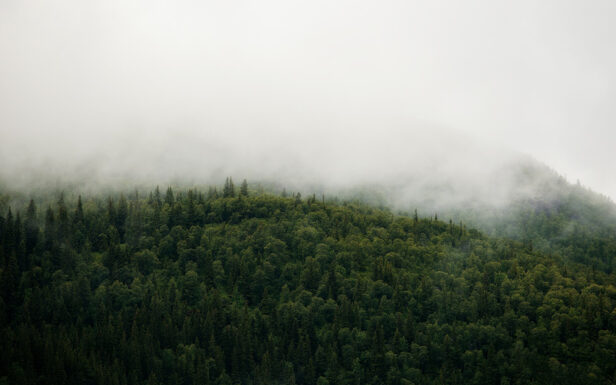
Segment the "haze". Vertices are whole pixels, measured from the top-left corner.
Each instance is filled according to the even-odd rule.
[[[475,187],[524,153],[604,194],[616,197],[616,161],[613,150],[616,137],[616,33],[612,22],[616,17],[614,1],[425,1],[137,1],[34,1],[2,0],[0,7],[0,177],[17,186],[48,178],[152,182],[175,179],[202,184],[229,174],[240,178],[334,185],[386,183],[397,180],[462,180]]]

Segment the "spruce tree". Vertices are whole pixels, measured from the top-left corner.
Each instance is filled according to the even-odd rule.
[[[126,222],[128,215],[128,207],[126,199],[122,193],[119,200],[115,226],[119,233],[120,237],[120,243],[124,243],[125,239],[126,229]]]
[[[81,195],[79,195],[73,218],[73,225],[82,224],[84,219],[84,216],[83,207]]]
[[[109,224],[115,226],[117,213],[116,212],[115,206],[113,201],[111,197],[108,198],[107,219]]]
[[[195,194],[193,190],[189,190],[187,196],[188,200],[187,205],[186,216],[187,224],[189,227],[197,224],[198,220],[197,214],[195,206]]]
[[[231,177],[228,177],[225,182],[225,184],[223,190],[223,197],[227,198],[235,196],[234,185]]]
[[[22,234],[23,228],[20,213],[18,210],[14,224],[14,237],[15,251],[19,266],[20,271],[25,271],[29,267],[29,263],[26,259],[23,239],[22,238]]]
[[[13,216],[12,211],[10,206],[8,209],[7,217],[5,222],[4,231],[2,235],[3,237],[3,244],[5,255],[8,257],[11,251],[15,249],[15,244]]]
[[[175,200],[174,199],[174,194],[172,188],[169,186],[166,192],[165,197],[165,203],[169,205],[173,205]]]
[[[240,190],[240,195],[243,196],[247,197],[249,193],[248,192],[248,186],[247,181],[245,178],[242,182]]]
[[[86,232],[87,232],[84,221],[84,217],[83,206],[82,202],[81,195],[79,195],[72,221],[72,244],[77,251],[81,251],[86,242]]]
[[[56,232],[55,217],[52,209],[49,206],[46,211],[45,219],[44,236],[45,248],[48,252],[52,250],[55,242]]]
[[[29,254],[33,252],[38,242],[39,229],[38,224],[36,220],[36,207],[34,202],[31,198],[26,212],[25,227],[25,241],[26,253]]]
[[[153,199],[156,206],[156,207],[160,207],[162,205],[161,196],[160,190],[158,185],[157,185],[155,190]]]
[[[68,213],[64,200],[64,194],[62,193],[58,201],[58,236],[61,242],[66,242],[68,239],[70,233],[70,229]]]

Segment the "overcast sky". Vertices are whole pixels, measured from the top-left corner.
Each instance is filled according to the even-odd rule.
[[[154,175],[162,167],[179,176],[232,162],[248,173],[264,168],[275,174],[283,162],[331,164],[333,177],[349,174],[381,175],[398,166],[401,153],[412,153],[413,165],[429,153],[445,159],[457,145],[455,156],[477,155],[471,142],[492,150],[481,154],[482,162],[492,163],[503,146],[531,155],[568,177],[616,199],[616,2],[612,0],[472,1],[290,1],[107,0],[103,1],[0,0],[0,156],[2,173],[71,173],[74,168],[94,164],[103,175],[112,175],[123,167]],[[324,177],[314,168],[307,177]]]

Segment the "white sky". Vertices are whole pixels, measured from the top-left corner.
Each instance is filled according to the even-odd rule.
[[[312,162],[318,157],[337,167],[338,174],[387,172],[383,168],[395,168],[400,157],[390,156],[391,144],[399,152],[414,152],[414,162],[428,153],[446,158],[452,147],[438,148],[445,131],[450,146],[463,143],[450,138],[465,134],[488,147],[505,146],[532,155],[568,177],[616,199],[616,2],[612,0],[472,1],[376,1],[354,0],[267,1],[127,0],[86,1],[0,0],[0,158],[2,171],[46,168],[67,173],[77,164],[95,163],[109,175],[117,168],[128,167],[152,174],[159,161],[180,173],[235,162],[245,169],[267,168],[274,173],[282,160]],[[455,156],[466,156],[459,148]]]

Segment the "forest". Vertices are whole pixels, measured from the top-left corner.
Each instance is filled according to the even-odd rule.
[[[80,195],[79,191],[41,194],[21,205],[5,205],[0,213],[0,384],[173,384],[308,384],[312,385],[375,384],[616,384],[616,239],[610,228],[589,226],[582,221],[563,234],[564,220],[572,219],[567,201],[555,209],[527,210],[518,218],[524,232],[515,237],[489,236],[467,224],[414,212],[404,214],[354,201],[258,191],[244,181],[238,188],[229,177],[222,188],[196,189],[169,187],[148,192],[92,193]]]

